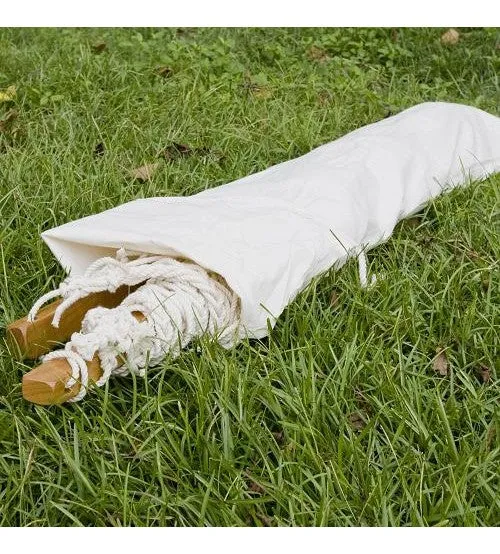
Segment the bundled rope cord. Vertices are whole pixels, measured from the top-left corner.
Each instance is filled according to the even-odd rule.
[[[28,320],[33,321],[42,306],[54,297],[62,297],[63,301],[55,311],[52,326],[58,327],[63,313],[80,299],[97,292],[105,291],[114,292],[123,285],[133,286],[145,283],[126,297],[118,307],[111,309],[100,307],[89,310],[82,321],[81,332],[73,334],[63,349],[54,351],[44,356],[41,361],[65,358],[71,367],[71,376],[65,387],[70,388],[80,381],[79,393],[69,401],[79,401],[85,396],[88,385],[87,363],[98,353],[103,374],[95,384],[102,387],[112,375],[127,375],[130,371],[142,376],[148,363],[154,365],[162,361],[168,352],[175,357],[196,337],[206,333],[214,336],[221,345],[228,348],[237,343],[243,335],[240,320],[239,297],[216,275],[211,275],[203,268],[193,263],[184,262],[165,256],[150,256],[143,254],[130,261],[124,249],[119,249],[115,258],[108,257],[100,258],[90,265],[82,276],[67,277],[57,289],[42,296],[33,306],[28,315]],[[368,281],[365,252],[357,252],[361,287],[367,287],[374,283],[374,276]],[[141,321],[134,316],[136,311],[146,318]]]
[[[89,266],[84,275],[66,278],[59,288],[44,295],[35,304],[27,317],[32,321],[41,307],[49,300],[61,295],[63,301],[55,312],[52,324],[57,328],[63,312],[78,300],[94,292],[106,291],[113,292],[123,285],[132,286],[145,283],[128,296],[118,307],[111,309],[100,307],[89,310],[83,319],[81,332],[74,333],[64,349],[51,352],[42,358],[43,362],[60,358],[66,358],[73,372],[65,387],[70,388],[78,382],[82,383],[79,392],[71,401],[79,401],[85,396],[88,385],[87,363],[98,353],[103,374],[95,385],[103,386],[112,375],[125,375],[131,372],[143,375],[147,364],[157,364],[169,353],[175,356],[193,339],[206,333],[215,337],[222,346],[229,348],[241,339],[239,297],[226,286],[218,276],[209,274],[204,268],[193,263],[182,262],[169,257],[141,255],[130,261],[125,251],[120,248],[115,258],[107,257],[98,260]],[[145,319],[140,322],[134,315],[134,311],[143,314]]]

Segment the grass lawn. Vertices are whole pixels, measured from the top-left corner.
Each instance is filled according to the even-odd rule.
[[[244,342],[229,352],[203,339],[177,359],[148,370],[147,379],[117,378],[76,404],[43,408],[22,401],[20,380],[31,364],[14,361],[0,337],[0,525],[180,525],[385,525],[492,526],[500,523],[498,374],[499,314],[499,176],[436,199],[423,213],[399,225],[391,240],[369,253],[370,269],[383,276],[372,290],[360,290],[356,260],[316,280],[287,308],[268,340]],[[462,29],[457,45],[441,45],[442,29],[0,29],[0,167],[0,326],[24,314],[41,294],[55,287],[64,275],[38,235],[45,229],[142,197],[193,194],[304,153],[351,130],[423,101],[445,100],[470,104],[499,115],[500,35],[495,29]],[[134,167],[159,162],[151,178],[142,182],[129,174]],[[180,157],[168,145],[186,144],[192,149]]]

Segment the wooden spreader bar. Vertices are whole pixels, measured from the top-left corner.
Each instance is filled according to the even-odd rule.
[[[51,405],[64,403],[78,394],[81,384],[77,383],[70,388],[66,388],[66,384],[71,376],[71,367],[66,359],[54,359],[40,365],[24,375],[22,382],[22,391],[24,399],[33,403],[43,405]],[[87,367],[89,379],[89,384],[98,381],[102,375],[102,371],[99,358],[96,354],[93,359],[87,363]],[[141,312],[133,312],[134,317],[139,321],[143,321],[145,317]]]
[[[24,399],[35,404],[44,405],[60,404],[65,402],[77,395],[80,389],[80,384],[76,383],[72,388],[66,388],[66,384],[71,376],[71,367],[66,359],[54,359],[36,367],[24,375],[22,381],[22,393]],[[96,382],[102,375],[99,358],[96,355],[93,360],[87,364],[89,378],[89,382]]]
[[[51,303],[41,309],[33,322],[29,322],[26,317],[20,319],[7,326],[7,339],[11,352],[20,359],[34,359],[58,347],[62,347],[72,334],[80,330],[83,319],[87,311],[98,306],[113,308],[119,305],[129,293],[135,290],[139,285],[132,287],[124,286],[119,288],[115,293],[101,292],[92,294],[78,301],[65,311],[61,318],[59,327],[55,328],[51,324],[55,311],[61,302],[60,300]],[[79,382],[67,390],[66,385],[71,375],[71,368],[66,359],[54,359],[36,367],[22,377],[22,392],[25,400],[42,405],[62,404],[77,395],[80,389]],[[89,383],[96,382],[102,375],[99,357],[94,356],[93,360],[87,363],[89,378]],[[134,316],[139,320],[144,320],[143,313],[134,312]]]
[[[79,331],[84,317],[88,310],[98,306],[113,308],[119,305],[129,293],[138,287],[121,286],[114,294],[106,291],[92,294],[79,300],[63,313],[58,328],[54,328],[51,324],[55,311],[62,300],[54,301],[41,309],[33,322],[29,322],[26,316],[14,322],[7,327],[7,340],[11,352],[21,360],[26,359],[35,359],[65,343],[73,333]]]

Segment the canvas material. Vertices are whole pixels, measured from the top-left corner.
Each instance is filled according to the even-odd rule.
[[[241,321],[250,336],[263,338],[287,305],[314,277],[332,266],[340,267],[349,256],[374,247],[390,236],[397,222],[421,209],[427,201],[444,191],[500,171],[500,118],[469,106],[447,103],[425,103],[413,107],[387,119],[361,128],[298,158],[278,164],[263,171],[189,197],[165,197],[136,200],[106,211],[44,231],[42,237],[62,265],[73,274],[81,274],[91,262],[122,247],[133,251],[183,256],[223,276],[241,300]]]

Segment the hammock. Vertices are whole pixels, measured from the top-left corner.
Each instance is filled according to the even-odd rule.
[[[100,317],[90,311],[82,332],[63,350],[47,356],[65,356],[72,365],[74,379],[84,379],[81,360],[89,360],[96,351],[103,359],[115,360],[117,347],[138,369],[146,364],[146,347],[153,348],[157,362],[165,352],[203,332],[215,333],[227,347],[244,337],[263,338],[287,305],[317,275],[332,267],[339,268],[352,256],[359,257],[361,283],[367,285],[365,252],[388,239],[398,221],[420,210],[431,199],[448,190],[500,171],[500,119],[476,108],[450,103],[423,103],[384,120],[359,129],[305,155],[227,184],[187,197],[165,197],[136,200],[98,214],[45,231],[41,236],[70,276],[57,293],[67,299],[66,306],[91,290],[115,290],[121,283],[141,283],[138,267],[146,268],[146,286],[157,285],[157,301],[141,287],[124,302],[129,314],[140,309],[147,319],[142,323],[129,318],[129,325],[114,337],[112,356],[102,344],[104,308],[98,308]],[[192,296],[205,289],[210,299],[185,300],[182,308],[173,306],[184,293]],[[176,270],[184,275],[184,285],[166,296]],[[101,340],[88,341],[80,336],[95,333],[99,326]],[[105,370],[106,377],[121,370],[116,361]],[[141,335],[144,340],[138,356],[133,338]],[[173,319],[180,343],[165,322]],[[191,278],[204,282],[185,291]],[[36,304],[32,317],[51,294]],[[151,337],[165,345],[152,347]],[[136,256],[131,262],[122,249]],[[172,262],[173,258],[177,266],[172,274]]]

